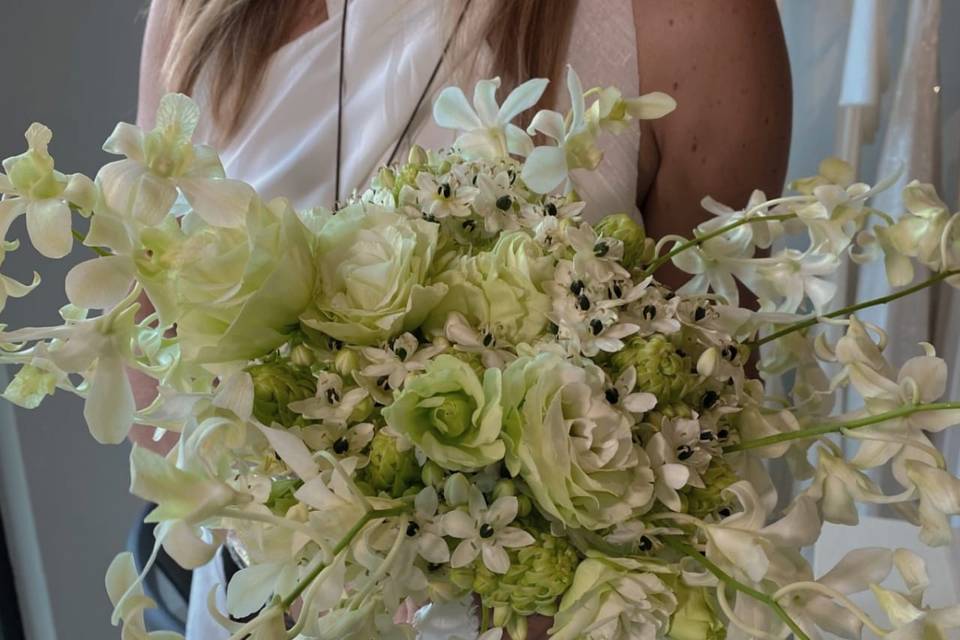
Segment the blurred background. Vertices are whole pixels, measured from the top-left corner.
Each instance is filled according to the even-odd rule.
[[[948,30],[960,22],[960,3],[935,0],[780,0],[794,77],[795,120],[789,177],[814,175],[819,159],[837,152],[858,164],[862,180],[871,181],[892,168],[881,156],[906,167],[906,173],[936,184],[946,203],[956,207],[960,147],[960,41]],[[0,611],[0,620],[17,614],[28,639],[116,638],[102,576],[113,556],[125,547],[127,531],[144,505],[128,494],[127,446],[107,447],[94,443],[83,423],[79,401],[60,393],[33,411],[14,410],[0,402],[0,511],[11,566],[4,568],[4,538],[0,537]],[[24,149],[23,133],[32,121],[41,121],[55,131],[51,150],[62,171],[92,174],[110,158],[99,149],[116,122],[135,120],[138,65],[146,3],[141,0],[101,0],[85,2],[7,0],[0,25],[3,89],[0,93],[0,158]],[[3,272],[28,281],[34,268],[47,280],[26,302],[11,300],[4,313],[6,323],[19,327],[54,322],[65,297],[59,282],[73,263],[87,258],[82,249],[62,262],[43,261],[27,246],[7,257]],[[959,337],[951,300],[942,292],[907,309],[891,309],[876,319],[917,339],[942,338],[951,324]],[[845,298],[863,298],[877,279],[863,275],[847,283]],[[19,612],[11,605],[3,581],[10,570],[16,578]],[[957,363],[956,337],[937,344],[949,361]],[[4,636],[0,623],[0,640],[17,640],[17,635]],[[943,444],[956,454],[957,442]]]
[[[108,447],[97,444],[84,427],[81,402],[60,392],[34,411],[14,409],[6,402],[0,404],[0,505],[18,590],[25,637],[38,640],[119,638],[119,631],[110,625],[110,605],[103,586],[105,571],[114,555],[125,548],[127,531],[143,504],[129,494],[128,445]],[[0,28],[3,88],[0,92],[0,157],[20,153],[25,147],[23,133],[34,120],[46,124],[55,132],[51,148],[59,169],[91,175],[112,158],[99,149],[117,122],[135,120],[139,55],[147,2],[139,0],[100,0],[85,2],[4,0]],[[58,322],[57,310],[66,302],[61,280],[72,265],[89,257],[80,246],[68,258],[58,261],[44,260],[27,243],[4,263],[5,272],[27,281],[36,269],[46,281],[26,300],[12,300],[4,311],[4,321],[13,326],[41,326]],[[10,236],[23,235],[23,218]]]

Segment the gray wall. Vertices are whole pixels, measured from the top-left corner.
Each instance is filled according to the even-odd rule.
[[[32,121],[41,121],[55,132],[51,150],[61,171],[90,174],[111,158],[99,149],[118,120],[133,121],[135,116],[139,50],[142,37],[144,1],[136,0],[57,1],[49,0],[2,0],[0,26],[0,59],[4,60],[0,93],[0,158],[19,153],[24,149],[23,133]],[[97,444],[88,433],[81,415],[81,402],[60,393],[35,411],[16,410],[16,423],[42,561],[49,593],[58,638],[104,639],[120,636],[109,622],[110,606],[103,587],[103,575],[113,555],[124,548],[127,531],[140,505],[128,492],[128,446],[108,447]],[[8,256],[1,271],[26,279],[34,268],[46,281],[24,301],[12,301],[0,318],[12,328],[56,322],[56,310],[66,302],[61,280],[71,264],[91,256],[80,246],[72,256],[55,264],[41,258],[27,246]],[[8,506],[6,518],[23,516],[21,507]],[[23,233],[22,220],[10,235]]]

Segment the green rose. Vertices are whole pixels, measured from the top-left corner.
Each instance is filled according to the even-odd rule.
[[[409,379],[390,405],[381,411],[388,425],[408,438],[422,450],[427,457],[446,469],[465,471],[477,470],[504,458],[504,443],[500,440],[501,426],[501,372],[497,369],[486,369],[482,382],[471,366],[451,355],[440,355],[427,364],[425,371]]]
[[[659,637],[666,628],[678,601],[672,591],[657,575],[646,571],[642,562],[626,558],[595,557],[583,561],[578,567],[571,586],[562,598],[551,635],[551,640],[622,640]]]
[[[491,250],[459,259],[446,271],[438,275],[436,280],[448,287],[447,294],[428,316],[425,327],[430,332],[441,333],[450,313],[455,311],[463,314],[472,326],[490,331],[497,340],[512,344],[529,343],[541,336],[545,331],[551,306],[550,298],[544,291],[544,284],[553,278],[555,263],[554,258],[545,254],[542,246],[523,232],[504,233]]]
[[[438,226],[425,220],[411,219],[392,210],[370,204],[358,203],[332,214],[325,214],[318,222],[317,261],[318,265],[317,292],[313,307],[300,317],[306,325],[349,344],[372,345],[418,327],[447,291],[447,285],[440,283],[430,284],[426,282],[438,242]]]
[[[299,316],[309,306],[314,291],[315,271],[310,232],[285,201],[278,200],[267,204],[253,203],[246,229],[209,226],[197,217],[186,217],[180,230],[172,219],[144,234],[143,241],[150,251],[137,257],[137,267],[149,295],[165,323],[177,322],[177,335],[185,360],[209,363],[254,359],[265,355],[284,343],[297,328]]]
[[[589,363],[581,367],[554,353],[542,353],[536,356],[518,359],[509,365],[504,373],[504,439],[507,445],[506,462],[510,473],[522,477],[540,511],[576,528],[601,529],[644,512],[652,504],[654,476],[644,450],[633,443],[630,421],[607,402],[604,396],[604,373],[597,367]]]

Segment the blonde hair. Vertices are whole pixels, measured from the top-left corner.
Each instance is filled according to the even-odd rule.
[[[221,135],[228,139],[240,127],[260,86],[264,70],[272,54],[288,41],[305,13],[320,0],[175,0],[171,3],[173,34],[163,68],[163,80],[167,91],[192,93],[202,74],[207,78],[210,104]],[[577,0],[477,0],[472,3],[467,17],[454,45],[451,68],[468,69],[476,77],[500,75],[504,93],[524,80],[534,77],[558,78],[569,39]],[[475,54],[483,48],[476,45],[485,42],[492,54],[485,63]],[[555,81],[546,97],[548,104],[555,96]]]

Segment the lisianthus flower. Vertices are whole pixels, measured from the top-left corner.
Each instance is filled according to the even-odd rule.
[[[393,430],[405,436],[420,449],[427,458],[448,469],[469,471],[478,470],[501,459],[504,454],[504,444],[500,438],[502,409],[500,403],[502,390],[501,373],[499,369],[486,369],[481,378],[470,365],[453,355],[441,354],[429,362],[423,372],[411,378],[396,396],[393,403],[382,410],[383,417]]]
[[[507,526],[516,519],[518,511],[518,499],[514,496],[503,496],[497,499],[488,507],[482,494],[477,488],[471,487],[467,511],[456,509],[443,515],[443,528],[446,534],[461,540],[452,554],[450,561],[453,568],[464,567],[471,563],[480,555],[485,566],[494,573],[505,574],[510,567],[510,559],[505,549],[523,547],[534,543],[535,539],[528,533],[516,527]]]
[[[550,637],[556,640],[626,640],[634,638],[652,638],[660,636],[669,626],[670,617],[677,605],[676,595],[655,573],[650,572],[644,563],[628,558],[610,558],[599,556],[586,559],[578,566],[572,585],[562,598]]]
[[[530,138],[524,131],[510,122],[520,113],[533,106],[540,99],[548,83],[547,79],[532,79],[520,85],[510,93],[501,106],[497,105],[495,95],[500,85],[500,79],[482,80],[475,85],[472,109],[463,92],[459,87],[448,87],[441,92],[434,104],[433,111],[434,119],[439,126],[462,131],[454,145],[467,158],[496,158],[505,156],[509,153],[528,155],[533,148]]]
[[[193,144],[191,140],[199,122],[200,110],[190,98],[181,94],[168,94],[162,98],[157,112],[155,129],[148,132],[128,123],[119,123],[104,145],[104,150],[128,158],[103,166],[97,177],[107,209],[122,215],[131,215],[147,226],[158,224],[171,210],[181,191],[195,213],[212,226],[237,227],[242,226],[255,193],[249,185],[241,181],[226,178],[217,153],[210,146]]]
[[[524,478],[539,509],[573,527],[600,529],[645,511],[652,504],[653,474],[645,453],[633,441],[630,420],[605,399],[606,378],[595,365],[578,366],[555,353],[543,352],[535,356],[521,358],[509,364],[504,374],[504,438],[507,443],[506,464],[512,475]]]

